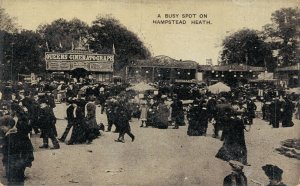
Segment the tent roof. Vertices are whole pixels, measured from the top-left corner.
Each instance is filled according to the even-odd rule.
[[[230,87],[225,84],[221,82],[219,82],[215,84],[208,87],[208,90],[213,93],[216,94],[222,92],[228,92],[232,89]]]

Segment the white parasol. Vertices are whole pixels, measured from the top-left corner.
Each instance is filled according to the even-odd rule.
[[[208,87],[208,89],[211,93],[216,94],[220,93],[221,92],[228,92],[232,89],[230,87],[225,84],[221,82],[219,82],[215,84]]]

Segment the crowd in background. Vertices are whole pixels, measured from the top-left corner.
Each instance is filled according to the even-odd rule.
[[[299,120],[299,97],[296,93],[288,94],[285,90],[281,89],[242,86],[228,91],[215,94],[210,93],[203,84],[168,85],[159,83],[154,85],[157,89],[156,91],[146,91],[142,93],[126,90],[127,85],[108,85],[96,83],[63,83],[43,82],[33,85],[23,83],[10,84],[6,83],[1,83],[0,91],[1,99],[0,145],[3,156],[3,164],[7,171],[6,175],[9,182],[24,182],[24,172],[26,167],[30,167],[33,160],[33,147],[30,140],[30,134],[34,133],[39,134],[42,139],[40,148],[49,148],[48,142],[50,138],[53,145],[51,149],[60,149],[59,141],[64,143],[72,128],[71,139],[65,143],[69,145],[86,143],[90,144],[101,135],[100,131],[105,128],[103,123],[97,123],[96,106],[101,107],[101,114],[106,114],[107,120],[107,132],[111,131],[114,125],[115,132],[120,134],[115,141],[125,143],[125,134],[129,135],[132,141],[136,140],[131,131],[130,122],[134,117],[140,119],[140,127],[154,127],[165,129],[172,125],[174,130],[188,123],[187,136],[206,136],[209,124],[214,125],[213,137],[224,141],[223,145],[216,155],[216,157],[226,161],[234,160],[248,166],[247,153],[244,131],[249,131],[250,126],[254,123],[253,119],[259,115],[257,103],[261,103],[261,118],[265,120],[274,128],[278,128],[282,122],[282,127],[290,127],[294,125],[292,118],[295,111]],[[66,102],[67,127],[59,139],[58,137],[54,110],[58,102]]]

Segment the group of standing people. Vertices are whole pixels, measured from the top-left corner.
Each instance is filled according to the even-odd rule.
[[[280,124],[281,123],[282,123],[282,127],[292,127],[294,124],[292,120],[293,114],[295,110],[295,105],[288,96],[282,97],[284,98],[275,97],[269,102],[264,102],[262,107],[262,111],[263,119],[269,121],[269,124],[274,128],[279,128]]]
[[[141,127],[147,127],[151,125],[160,129],[166,129],[170,126],[174,125],[173,129],[179,129],[179,126],[184,125],[185,125],[185,123],[183,103],[178,97],[175,93],[172,98],[172,100],[167,97],[166,95],[158,96],[154,98],[150,99],[142,99],[140,102],[140,115],[139,119],[141,120]]]
[[[228,100],[224,97],[216,98],[216,96],[207,97],[203,96],[202,98],[194,100],[189,109],[187,116],[189,123],[187,134],[191,136],[206,136],[208,125],[210,121],[214,127],[214,131],[213,138],[219,138],[219,132],[222,131],[222,134],[219,140],[223,141],[223,145],[220,149],[216,155],[216,157],[226,161],[234,160],[239,162],[245,165],[249,165],[247,161],[247,151],[245,139],[244,132],[249,130],[247,126],[253,125],[253,118],[255,118],[255,114],[256,106],[253,100],[249,98],[243,99],[236,101]]]
[[[96,110],[95,97],[90,96],[85,99],[84,100],[80,94],[76,99],[76,97],[70,98],[66,101],[68,106],[66,110],[67,118],[67,125],[65,130],[62,135],[58,140],[64,143],[66,139],[70,130],[73,127],[72,133],[70,139],[67,143],[67,145],[80,144],[84,143],[89,144],[100,135],[101,135],[100,130],[101,128],[103,131],[103,124],[97,124],[96,117]]]
[[[116,97],[112,97],[107,100],[105,105],[108,125],[106,132],[110,132],[111,131],[113,126],[115,126],[115,133],[119,133],[119,137],[114,141],[125,143],[125,134],[129,135],[130,136],[132,141],[136,140],[134,135],[133,135],[131,131],[130,122],[132,115],[131,109],[129,109],[129,105],[126,96],[114,96]]]
[[[99,95],[96,87],[91,86],[85,91],[85,100],[80,92],[73,88],[68,89],[67,98],[66,102],[67,126],[61,137],[57,140],[56,119],[53,109],[56,107],[53,95],[47,90],[40,95],[28,92],[23,92],[19,95],[5,100],[6,105],[0,120],[0,136],[1,150],[3,154],[3,164],[6,170],[6,174],[8,181],[12,183],[24,181],[24,172],[26,168],[31,166],[34,159],[33,152],[33,147],[28,134],[34,132],[38,135],[40,132],[43,144],[39,148],[49,148],[49,138],[53,144],[52,149],[60,149],[59,141],[65,142],[70,131],[73,127],[72,133],[67,145],[80,144],[84,143],[90,144],[101,134],[99,130],[104,130],[104,125],[97,123],[96,116],[97,100],[101,107],[101,114],[106,110],[108,125],[107,132],[111,131],[113,125],[115,125],[115,132],[119,133],[118,138],[114,141],[125,143],[125,133],[131,138],[131,142],[135,140],[135,136],[131,131],[130,122],[132,115],[132,110],[129,105],[129,100],[121,96],[117,96],[110,98],[105,94],[104,89],[99,89]],[[188,124],[187,135],[192,136],[206,136],[208,125],[211,121],[214,127],[214,133],[213,137],[218,138],[220,130],[222,133],[221,138],[223,145],[215,156],[226,161],[237,161],[245,165],[249,165],[247,159],[247,151],[245,139],[245,131],[249,131],[246,126],[252,125],[255,117],[255,112],[257,108],[253,100],[249,97],[239,100],[230,100],[222,97],[202,95],[198,94],[186,112]],[[174,129],[178,129],[184,122],[185,113],[183,103],[175,93],[172,98],[172,102],[168,100],[166,96],[159,97],[149,104],[146,99],[141,101],[140,112],[141,127],[148,126],[151,112],[153,116],[151,120],[157,128],[165,129],[174,124]],[[288,127],[293,126],[292,118],[295,106],[291,100],[286,96],[282,101],[276,97],[268,104],[265,103],[262,110],[264,119],[268,118],[271,125],[275,128],[279,128],[279,122],[282,122],[282,127]]]

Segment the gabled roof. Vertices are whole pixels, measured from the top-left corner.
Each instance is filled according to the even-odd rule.
[[[233,64],[229,65],[223,65],[215,66],[203,65],[199,65],[198,70],[199,71],[230,71],[258,71],[262,72],[266,70],[265,69],[264,67],[258,67],[252,66],[241,64]]]

